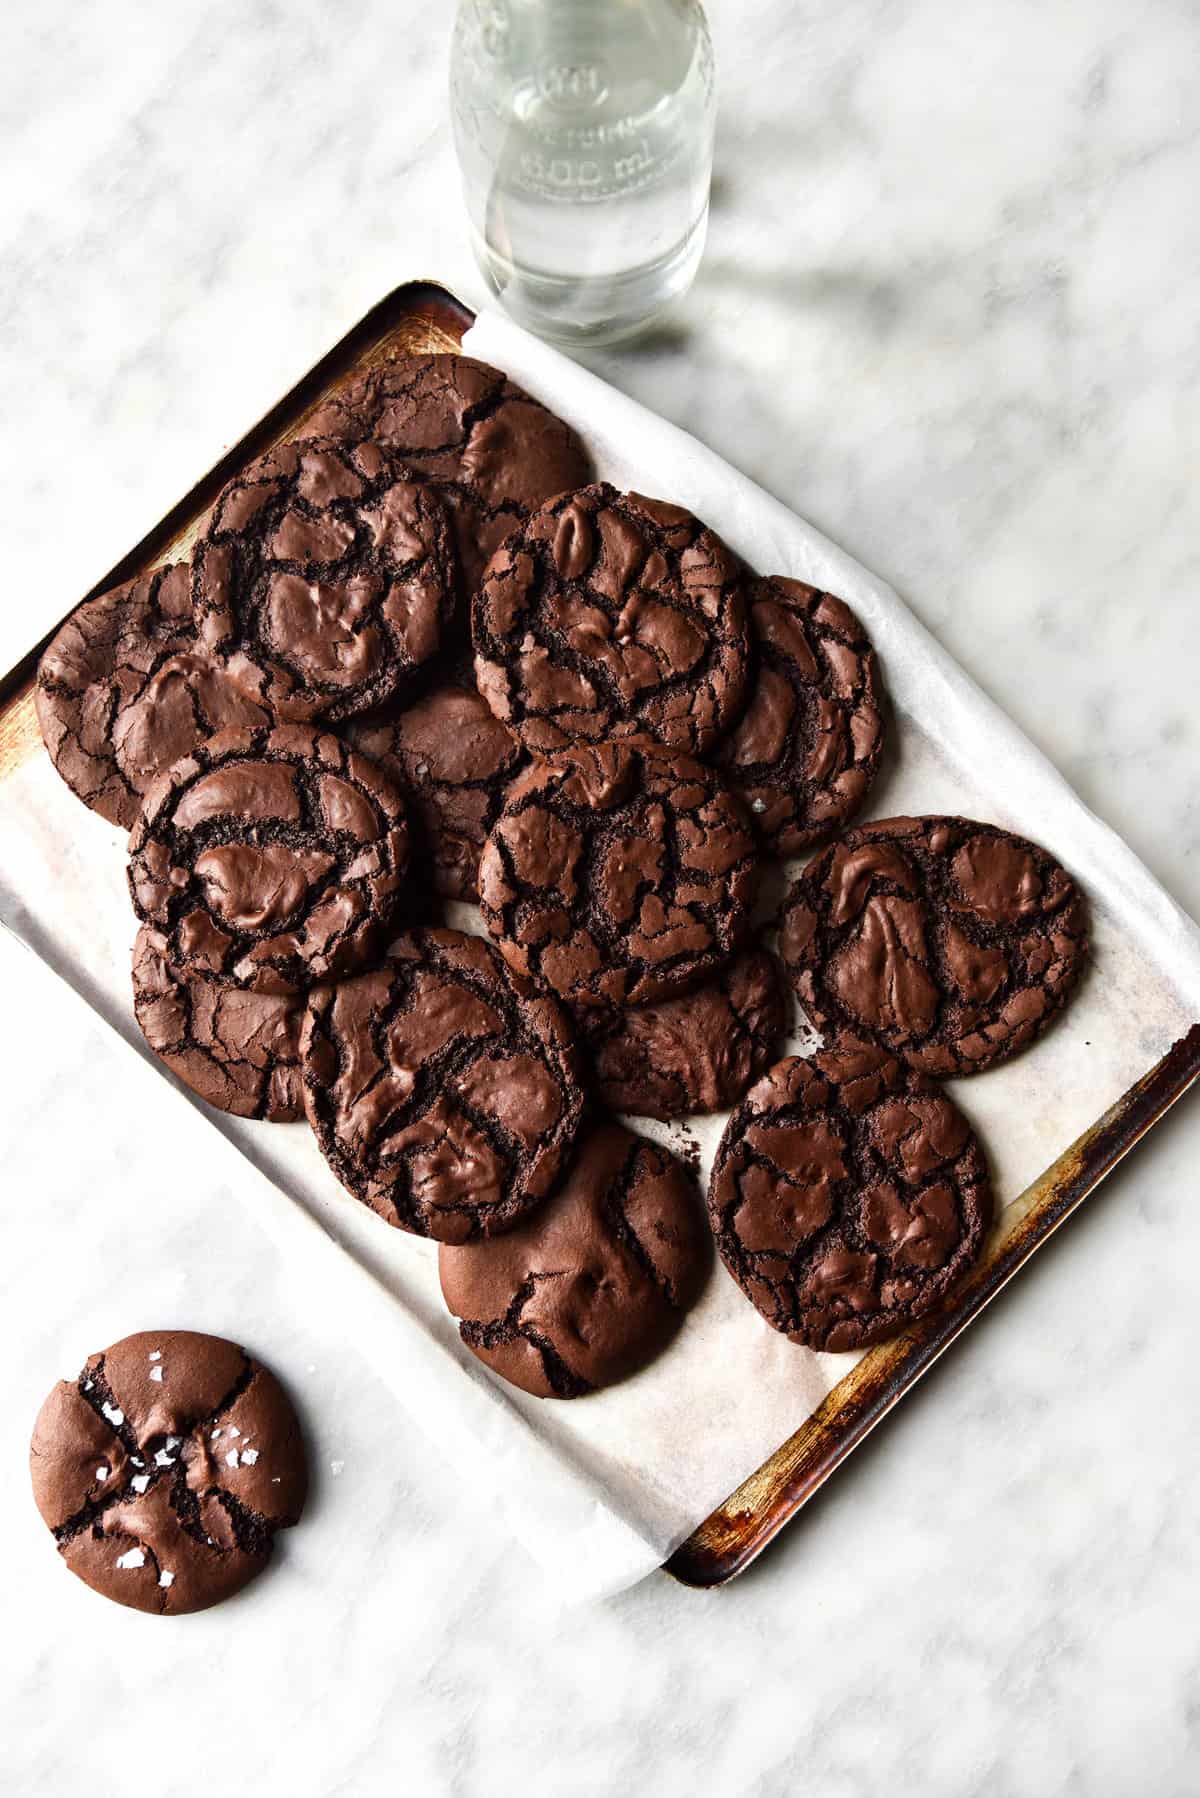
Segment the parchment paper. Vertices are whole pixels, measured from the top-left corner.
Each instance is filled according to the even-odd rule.
[[[654,1365],[620,1387],[568,1404],[536,1401],[500,1384],[464,1351],[439,1298],[434,1247],[385,1227],[340,1189],[304,1127],[246,1123],[179,1099],[164,1072],[161,1103],[177,1112],[191,1207],[229,1140],[255,1165],[246,1175],[246,1201],[304,1260],[322,1305],[342,1307],[348,1336],[368,1349],[406,1407],[507,1514],[512,1527],[565,1591],[583,1596],[620,1588],[649,1571],[806,1418],[854,1360],[794,1348],[761,1321],[719,1266],[676,1342]],[[1040,840],[1065,862],[1086,888],[1092,905],[1094,960],[1071,1007],[1042,1042],[1010,1065],[951,1087],[988,1147],[1000,1205],[1006,1206],[1200,1015],[1200,933],[1122,842],[1087,810],[1040,753],[965,675],[885,585],[707,449],[497,315],[485,313],[466,338],[466,350],[505,369],[581,431],[605,479],[691,506],[761,572],[790,574],[844,596],[859,612],[879,650],[893,711],[893,752],[872,796],[868,815],[947,811],[988,819]],[[145,1055],[129,999],[129,955],[135,930],[125,886],[123,834],[81,807],[41,754],[0,787],[0,917]],[[725,1119],[720,1117],[664,1127],[638,1119],[633,1126],[676,1146],[699,1143],[703,1184]],[[479,929],[476,913],[454,906],[452,922]],[[72,1128],[71,1093],[63,1093],[61,1128]]]

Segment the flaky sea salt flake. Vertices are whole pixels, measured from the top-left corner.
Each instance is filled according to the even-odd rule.
[[[168,1588],[174,1583],[176,1577],[173,1571],[163,1569],[160,1573],[158,1583],[159,1587]]]
[[[259,1457],[259,1451],[256,1449],[247,1449],[242,1452],[241,1459],[243,1464],[255,1465]]]
[[[239,1465],[239,1454],[236,1449],[232,1449],[225,1457],[225,1464],[233,1469]]]
[[[105,1402],[102,1406],[102,1413],[109,1422],[118,1428],[125,1420],[125,1414],[121,1409]]]
[[[155,1365],[150,1370],[150,1380],[159,1383],[163,1383],[164,1373],[162,1365]]]
[[[145,1493],[150,1484],[150,1477],[147,1473],[133,1477],[130,1483],[133,1490],[140,1495]]]
[[[117,1558],[116,1565],[119,1569],[129,1570],[144,1567],[146,1558],[144,1551],[141,1547],[133,1547]]]

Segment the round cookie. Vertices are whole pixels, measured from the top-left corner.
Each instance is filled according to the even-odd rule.
[[[170,1615],[202,1610],[239,1591],[267,1566],[277,1530],[299,1522],[307,1493],[307,1468],[300,1428],[291,1405],[272,1373],[234,1344],[209,1335],[172,1330],[136,1334],[89,1358],[77,1380],[59,1382],[43,1404],[34,1428],[30,1461],[35,1502],[70,1570],[103,1596],[141,1611]]]
[[[580,1013],[657,1000],[697,984],[725,963],[746,935],[757,879],[755,842],[743,810],[713,771],[686,757],[643,742],[574,749],[530,766],[510,787],[479,864],[479,891],[484,920],[508,962],[520,974],[540,978]]]
[[[580,440],[566,424],[497,369],[463,355],[439,354],[398,359],[371,371],[323,404],[310,421],[310,430],[353,442],[370,436],[400,454],[415,475],[434,484],[448,504],[468,591],[473,591],[488,560],[505,536],[545,500],[586,483],[591,477],[590,459]]]
[[[848,832],[809,863],[784,902],[779,948],[802,1005],[815,1025],[867,1035],[924,1072],[940,1076],[974,1073],[1013,1055],[1042,1033],[1064,1003],[1081,970],[1088,947],[1086,907],[1080,891],[1062,866],[1041,847],[1000,828],[954,817],[899,818],[870,823]]]
[[[738,1102],[748,1086],[778,1055],[785,1028],[785,1004],[780,970],[773,956],[761,949],[747,949],[702,985],[682,996],[608,1014],[588,1039],[596,1090],[612,1110],[664,1120],[720,1111]]]
[[[142,925],[134,945],[132,970],[135,1017],[150,1047],[181,1081],[214,1107],[238,1116],[287,1123],[304,1115],[299,1039],[303,1012],[298,999],[284,995],[252,992],[206,975],[182,976],[170,967],[165,936],[150,926]]]
[[[708,1195],[709,1218],[724,1263],[760,1315],[792,1340],[818,1350],[853,1350],[890,1337],[940,1305],[979,1255],[993,1212],[985,1159],[967,1121],[940,1088],[877,1047],[844,1037],[809,1060],[794,1057],[781,1060],[753,1087],[729,1121],[716,1155]]]
[[[226,727],[252,727],[269,721],[268,713],[198,652],[189,566],[181,562],[129,581],[77,607],[47,647],[39,664],[35,703],[42,737],[58,773],[86,805],[127,830],[137,818],[143,793],[155,776],[191,750],[198,741]]]
[[[459,600],[459,570],[446,509],[433,489],[410,479],[400,459],[377,444],[339,445],[310,438],[278,447],[237,474],[221,493],[193,556],[193,598],[203,649],[242,689],[280,718],[296,721],[344,719],[412,689],[416,673],[449,641]]]
[[[514,730],[530,753],[548,755],[574,743],[647,736],[691,754],[705,754],[738,717],[746,695],[750,663],[745,570],[717,535],[684,509],[599,483],[550,502],[509,538],[493,558],[472,603],[472,626],[478,687],[495,714]]]
[[[861,808],[877,769],[883,745],[883,725],[876,658],[865,632],[850,608],[838,598],[794,580],[777,576],[755,579],[748,590],[755,668],[743,716],[714,759],[747,804],[765,847],[781,858],[798,854],[843,825]]]
[[[528,760],[517,742],[473,688],[448,679],[409,706],[382,715],[351,720],[341,733],[394,777],[409,798],[415,843],[414,864],[426,853],[436,893],[467,902],[476,900],[479,856],[487,834],[496,819],[507,786]]]
[[[311,994],[302,1032],[306,1111],[324,1156],[346,1189],[395,1227],[450,1243],[509,1230],[551,1191],[574,1141],[584,1106],[579,1066],[566,1018],[553,1000],[514,978],[486,940],[447,929],[417,929],[394,942],[382,967]]]
[[[594,1126],[583,1139],[564,1183],[545,1205],[515,1231],[482,1245],[440,1248],[439,1272],[446,1305],[459,1320],[462,1340],[483,1363],[512,1384],[538,1397],[572,1399],[616,1382],[638,1370],[665,1346],[699,1293],[711,1260],[711,1248],[693,1180],[681,1162],[662,1148],[612,1123]]]
[[[332,735],[293,724],[270,729],[223,733],[203,744],[152,784],[130,838],[129,885],[137,917],[160,928],[168,961],[178,973],[209,975],[263,993],[296,993],[319,981],[350,973],[374,959],[401,900],[409,848],[404,803],[387,776]]]

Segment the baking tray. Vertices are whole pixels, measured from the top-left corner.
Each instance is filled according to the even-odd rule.
[[[795,1515],[1114,1167],[1200,1077],[1200,1026],[1198,1022],[1007,1209],[987,1251],[948,1307],[894,1340],[870,1350],[855,1364],[814,1413],[687,1538],[666,1562],[666,1571],[690,1587],[720,1586],[744,1569]],[[200,521],[231,474],[284,438],[302,434],[305,420],[328,394],[354,375],[395,355],[457,350],[475,315],[436,282],[410,282],[382,300],[90,590],[96,594],[163,561],[189,552]],[[0,782],[42,748],[32,699],[37,661],[50,634],[0,680]]]

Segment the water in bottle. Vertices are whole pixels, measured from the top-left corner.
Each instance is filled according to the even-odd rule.
[[[715,107],[712,48],[699,0],[460,0],[452,47],[451,92],[453,126],[475,252],[486,278],[513,316],[544,335],[563,342],[604,342],[634,331],[689,286],[700,259],[706,232]]]

